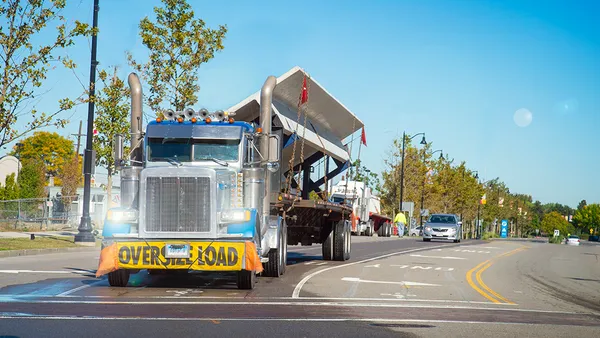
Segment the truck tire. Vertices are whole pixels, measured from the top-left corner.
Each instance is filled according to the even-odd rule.
[[[286,226],[283,222],[280,232],[279,230],[277,249],[271,249],[267,256],[269,260],[266,264],[264,270],[264,275],[268,277],[280,277],[285,271],[287,248],[287,239]]]
[[[129,271],[124,269],[120,269],[109,273],[108,276],[109,285],[115,287],[126,287],[128,283],[130,275]]]
[[[254,271],[242,270],[237,272],[237,285],[238,289],[249,290],[255,289],[254,288],[256,281],[256,275]]]
[[[334,226],[334,230],[333,232],[334,236],[333,255],[333,259],[337,261],[342,261],[346,260],[349,255],[350,246],[349,242],[351,233],[351,230],[343,220],[338,222]]]
[[[323,260],[333,260],[334,236],[334,226],[332,226],[331,230],[330,230],[322,244],[322,252]]]
[[[344,259],[345,261],[350,259],[351,249],[351,238],[352,240],[351,233],[351,228],[352,227],[348,226],[346,240],[346,246],[345,250]]]
[[[391,228],[390,223],[386,222],[385,224],[384,222],[384,233],[383,237],[390,237],[391,235]]]

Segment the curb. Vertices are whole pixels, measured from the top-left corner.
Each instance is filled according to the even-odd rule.
[[[39,249],[10,250],[4,251],[0,251],[0,258],[10,257],[25,256],[37,255],[46,254],[65,253],[72,252],[82,252],[99,251],[100,247],[83,247],[61,248]]]

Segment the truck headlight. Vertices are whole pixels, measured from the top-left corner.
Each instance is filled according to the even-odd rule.
[[[220,218],[221,223],[241,223],[250,221],[251,217],[251,212],[248,210],[223,210],[225,211],[221,211]]]
[[[114,223],[133,223],[137,222],[138,218],[138,211],[134,209],[118,210],[120,209],[109,209],[107,213],[107,220]]]

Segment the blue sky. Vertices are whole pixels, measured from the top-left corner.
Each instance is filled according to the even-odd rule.
[[[464,160],[485,179],[500,177],[513,192],[526,193],[543,202],[558,202],[576,206],[579,201],[599,202],[600,180],[597,174],[600,158],[595,151],[600,139],[600,25],[594,17],[600,5],[591,1],[460,1],[456,0],[338,1],[192,1],[197,16],[203,18],[211,28],[226,23],[229,29],[224,50],[200,70],[200,104],[210,109],[227,108],[256,91],[268,75],[280,75],[296,65],[302,67],[365,122],[368,146],[360,156],[374,171],[379,171],[393,138],[405,131],[409,134],[425,132],[434,149],[442,149],[457,161]],[[98,59],[102,66],[120,65],[123,77],[129,72],[125,56],[127,50],[140,58],[146,54],[138,36],[137,24],[159,1],[101,0],[99,18]],[[46,94],[39,103],[50,109],[59,97],[78,94],[82,90],[73,74],[60,70],[49,75]],[[68,52],[79,64],[78,75],[83,81],[88,80],[90,41],[82,40],[77,48],[70,48]],[[74,0],[65,14],[69,18],[92,22],[92,1]],[[81,106],[68,114],[72,122],[63,134],[75,134],[80,119],[86,120],[88,106]],[[526,127],[518,127],[513,118],[516,111],[524,108],[532,113],[532,122]]]

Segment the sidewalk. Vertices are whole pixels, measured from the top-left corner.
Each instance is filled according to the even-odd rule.
[[[0,239],[5,238],[30,238],[30,235],[33,234],[37,237],[66,236],[74,236],[78,231],[44,231],[22,232],[0,231]]]

